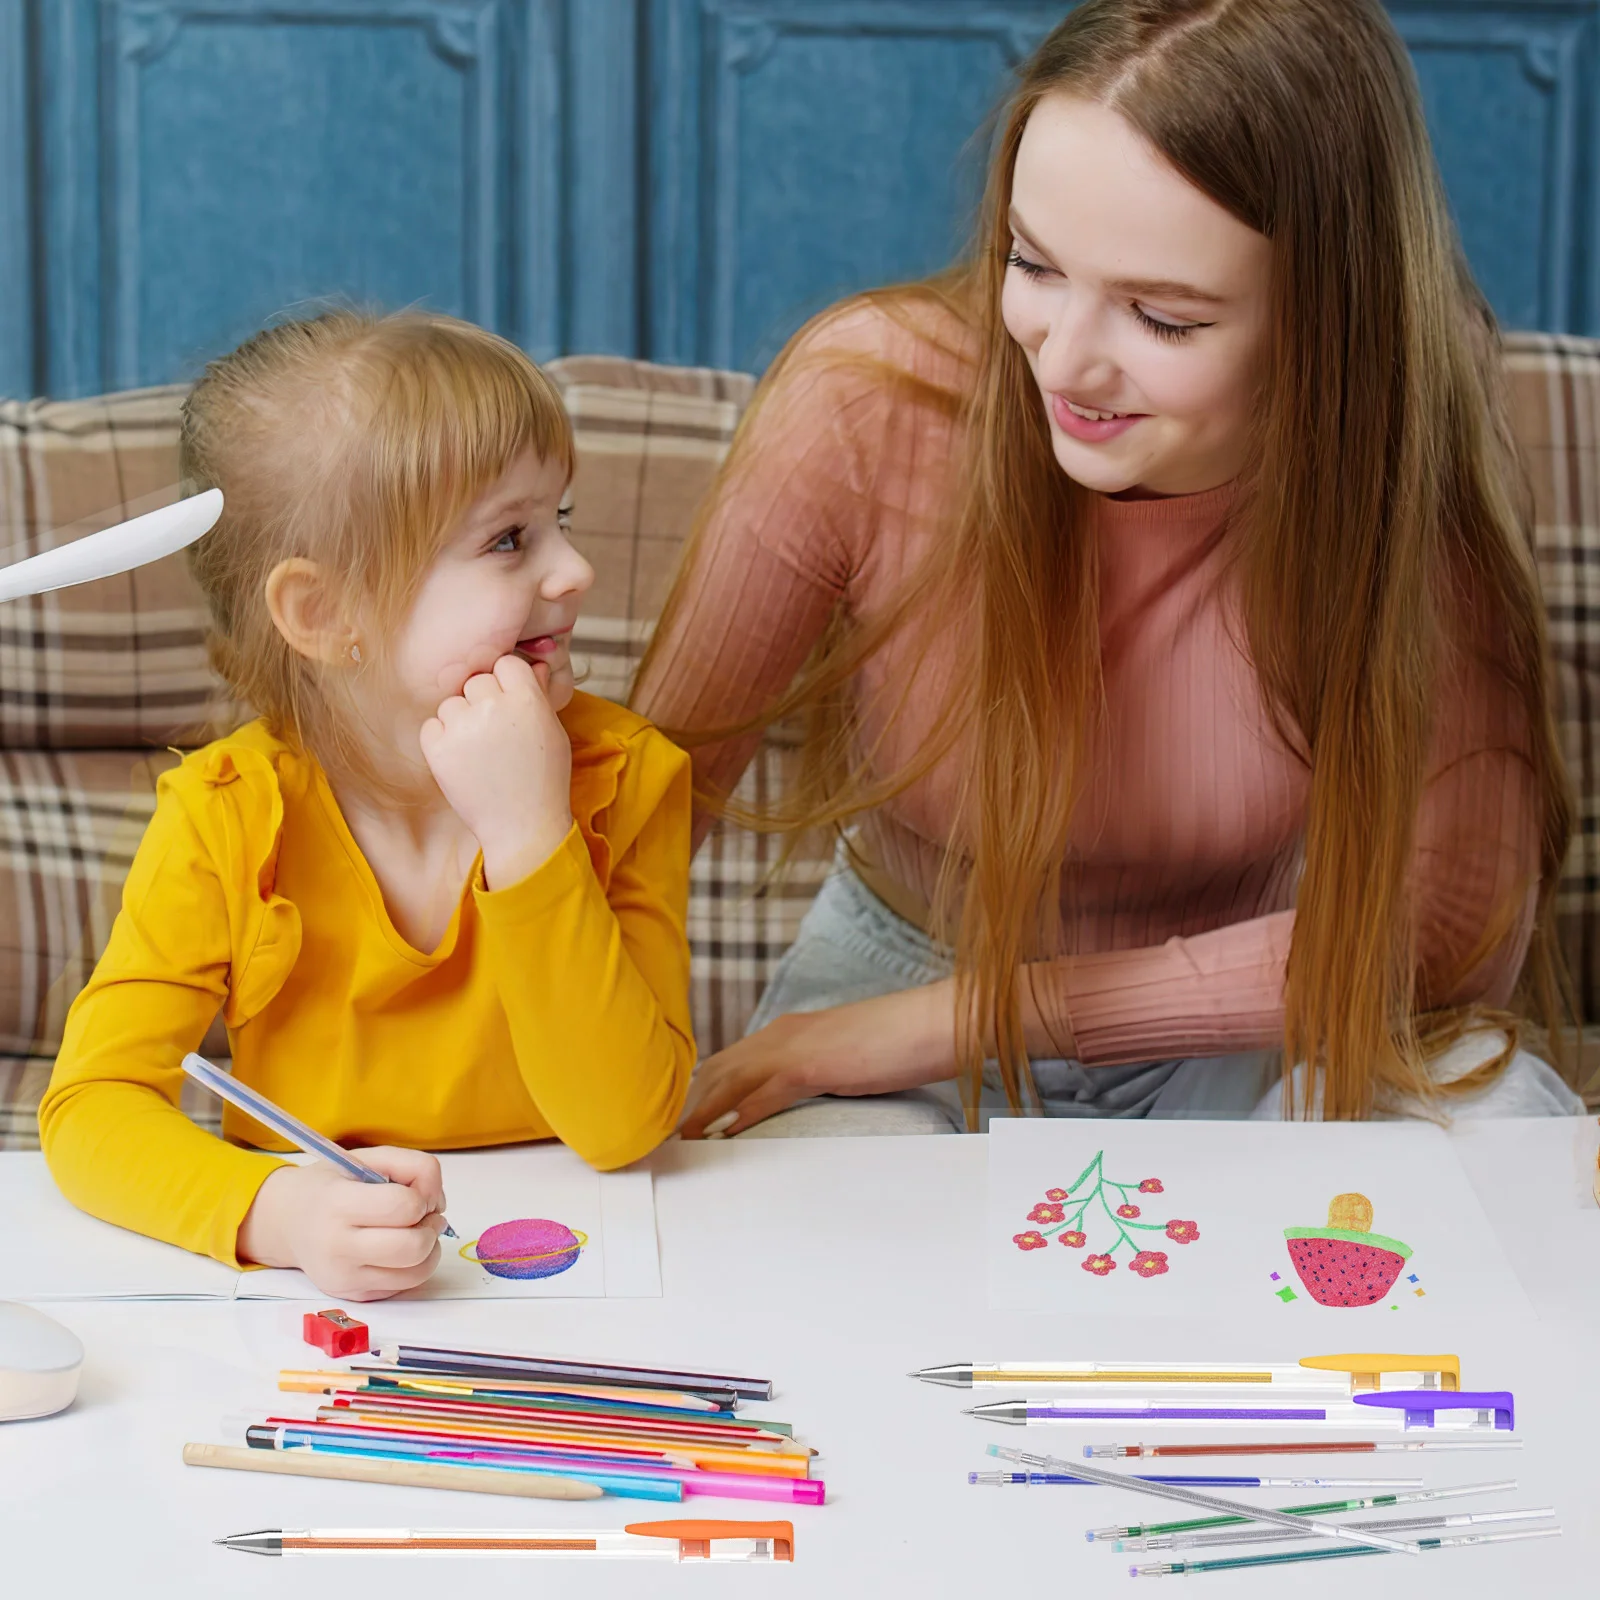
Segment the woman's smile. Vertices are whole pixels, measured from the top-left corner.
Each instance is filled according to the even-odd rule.
[[[1059,393],[1052,395],[1052,413],[1057,426],[1071,437],[1082,442],[1103,442],[1116,437],[1144,418],[1142,413],[1119,413],[1079,406]]]

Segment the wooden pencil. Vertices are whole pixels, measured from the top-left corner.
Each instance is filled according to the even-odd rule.
[[[589,1500],[602,1498],[604,1491],[595,1484],[575,1479],[542,1476],[523,1472],[335,1456],[310,1452],[278,1452],[189,1442],[182,1447],[185,1465],[424,1488],[452,1490],[551,1500]]]

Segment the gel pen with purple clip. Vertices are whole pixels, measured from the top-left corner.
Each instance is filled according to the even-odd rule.
[[[190,1053],[183,1058],[182,1067],[185,1073],[201,1085],[272,1130],[304,1152],[329,1161],[350,1177],[362,1182],[384,1184],[392,1181],[301,1121],[198,1054]],[[443,1237],[459,1237],[447,1222],[443,1230]]]

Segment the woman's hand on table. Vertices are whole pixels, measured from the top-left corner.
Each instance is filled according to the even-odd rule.
[[[905,1090],[954,1076],[954,982],[945,981],[819,1011],[784,1015],[702,1063],[694,1077],[690,1106],[679,1128],[685,1139],[703,1138],[708,1126],[734,1112],[736,1119],[715,1129],[712,1136],[735,1134],[805,1099],[820,1095],[873,1095]]]
[[[383,1185],[354,1181],[328,1162],[282,1166],[267,1177],[239,1228],[236,1250],[239,1261],[263,1266],[299,1268],[327,1296],[355,1302],[383,1299],[424,1282],[435,1269],[440,1255],[439,1236],[446,1225],[441,1173],[437,1159],[428,1153],[385,1147],[361,1150],[362,1161],[392,1180]]]

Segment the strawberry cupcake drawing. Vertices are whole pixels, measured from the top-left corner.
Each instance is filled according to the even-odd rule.
[[[1311,1298],[1320,1305],[1337,1308],[1368,1306],[1382,1300],[1392,1289],[1412,1252],[1406,1243],[1371,1231],[1373,1208],[1369,1198],[1356,1192],[1336,1195],[1329,1204],[1327,1226],[1318,1228],[1290,1228],[1283,1230],[1292,1264]]]

